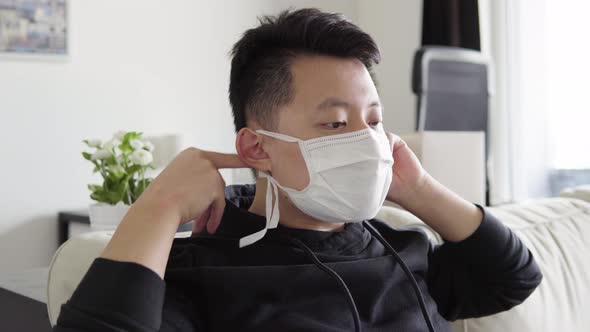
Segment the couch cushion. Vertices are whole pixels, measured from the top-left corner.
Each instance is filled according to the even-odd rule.
[[[539,265],[544,277],[542,283],[524,303],[506,312],[483,318],[467,320],[455,323],[456,331],[469,332],[499,331],[508,332],[536,331],[543,332],[565,331],[572,332],[590,331],[590,317],[588,310],[590,303],[590,204],[581,200],[560,198],[533,201],[489,209],[492,213],[518,234],[532,253]]]
[[[551,198],[492,208],[488,210],[502,221],[518,235],[530,250],[541,268],[544,278],[541,284],[524,303],[505,312],[483,318],[460,320],[452,323],[455,332],[490,332],[494,331],[513,332],[531,331],[546,332],[562,331],[566,332],[583,332],[590,331],[590,276],[590,203],[577,199]],[[407,212],[385,207],[379,216],[394,226],[403,227],[417,227],[423,229],[435,242],[439,242],[436,234],[418,219]]]

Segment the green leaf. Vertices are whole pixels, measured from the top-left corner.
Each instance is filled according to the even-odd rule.
[[[131,175],[131,176],[142,169],[143,166],[139,165],[132,165],[134,166],[127,167],[126,170],[127,174]]]
[[[103,183],[103,187],[105,191],[109,191],[113,189],[111,188],[114,188],[117,182],[116,180],[110,177],[105,177]]]
[[[133,132],[127,132],[124,137],[123,136],[122,142],[119,146],[119,148],[123,154],[127,156],[130,155],[133,151],[133,149],[130,144],[130,141],[134,139],[138,139],[142,136],[142,132],[135,132],[131,131]]]
[[[137,139],[141,138],[141,137],[143,133],[141,132],[137,132],[131,131],[126,133],[123,139],[123,142],[129,142],[130,140]]]
[[[122,201],[126,195],[128,186],[128,178],[126,175],[113,189],[114,198],[115,197],[117,197],[117,202]]]
[[[123,197],[123,203],[127,205],[131,205],[132,203],[129,198],[127,194],[124,194]]]
[[[111,166],[118,165],[117,161],[114,155],[104,160],[104,162],[107,166]]]
[[[91,198],[97,201],[111,204],[115,204],[123,200],[123,195],[125,192],[126,187],[126,183],[123,183],[121,186],[116,188],[116,190],[112,190],[108,191],[104,190],[97,190],[91,194]]]
[[[129,142],[124,142],[119,145],[119,148],[124,155],[126,156],[130,155],[133,151],[133,149],[130,145]]]
[[[124,177],[127,173],[126,173],[125,169],[117,165],[113,165],[107,169],[112,178],[118,181]]]
[[[88,187],[89,190],[93,192],[99,191],[103,191],[103,187],[99,185],[97,185],[89,184]]]
[[[101,202],[111,204],[112,204],[111,200],[107,197],[106,192],[102,191],[97,191],[99,192],[94,192],[90,195],[91,199],[96,200],[94,201]]]
[[[139,197],[143,192],[145,188],[144,189],[144,185],[142,181],[139,181],[137,186],[136,187],[133,192],[134,196],[134,197],[139,198]]]
[[[85,159],[91,161],[92,161],[91,158],[92,155],[90,153],[86,152],[82,152],[82,154],[84,158]]]

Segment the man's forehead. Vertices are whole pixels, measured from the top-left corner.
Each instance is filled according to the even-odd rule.
[[[293,86],[296,102],[305,103],[307,108],[317,109],[350,108],[352,104],[362,103],[364,107],[370,107],[379,106],[379,98],[370,74],[362,62],[355,58],[347,58],[317,55],[310,55],[297,58],[291,68],[293,76]]]

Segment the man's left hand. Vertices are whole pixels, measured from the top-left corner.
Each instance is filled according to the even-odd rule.
[[[387,133],[388,138],[390,143],[394,160],[392,181],[386,199],[402,206],[405,199],[413,195],[426,179],[427,175],[416,155],[413,153],[404,140],[392,133]]]

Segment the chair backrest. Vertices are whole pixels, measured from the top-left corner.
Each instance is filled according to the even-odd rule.
[[[492,87],[494,86],[492,79],[491,61],[479,51],[455,47],[435,46],[424,46],[415,52],[412,75],[412,90],[417,95],[416,131],[483,131],[485,143],[485,159],[487,163],[489,155],[488,115],[489,111],[489,98],[493,93]],[[488,170],[486,166],[486,203],[489,204],[489,195]]]
[[[431,46],[424,46],[415,53],[412,77],[412,88],[418,99],[416,119],[416,130],[421,131],[483,131],[487,133],[488,125],[488,98],[492,94],[490,80],[490,60],[481,53],[477,51],[453,47]]]

